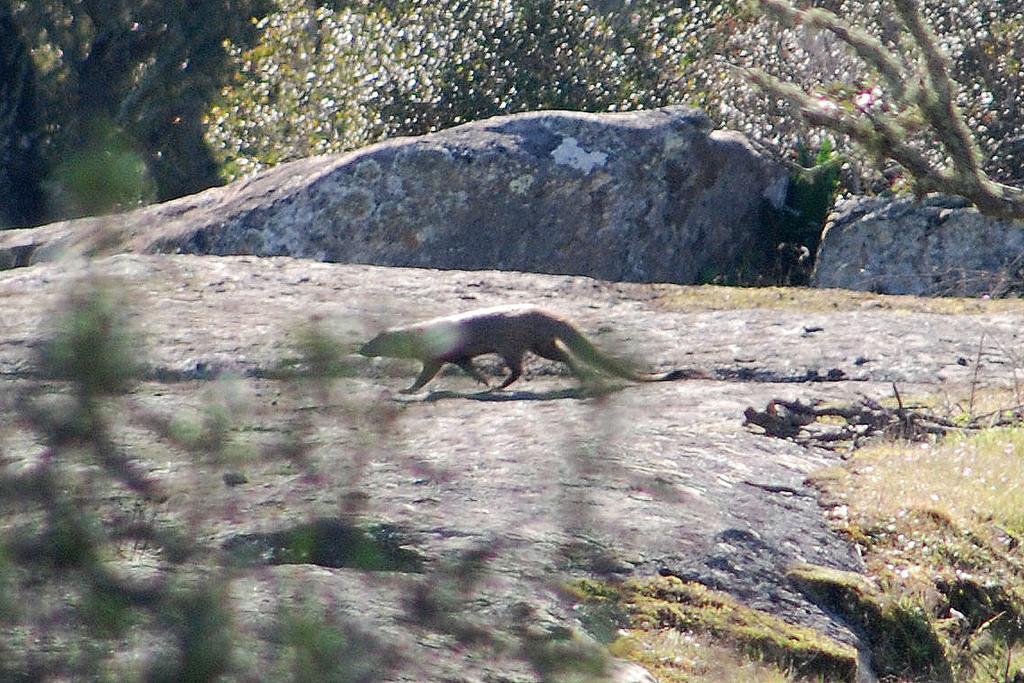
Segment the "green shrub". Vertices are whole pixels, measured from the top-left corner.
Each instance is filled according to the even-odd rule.
[[[68,303],[68,311],[58,325],[56,333],[43,350],[42,365],[46,372],[57,378],[72,382],[82,396],[91,397],[124,393],[141,370],[135,340],[125,324],[125,312],[109,291],[101,286],[87,283],[81,290],[72,294]]]
[[[648,0],[632,4],[629,11],[600,12],[584,0],[503,0],[499,2],[407,0],[388,3],[347,3],[340,8],[314,7],[298,0],[278,0],[277,10],[258,25],[263,30],[261,44],[248,51],[230,48],[239,74],[208,117],[209,139],[225,161],[224,174],[230,179],[282,161],[320,153],[350,150],[389,136],[419,134],[499,114],[540,109],[607,111],[654,107],[672,103],[706,104],[706,93],[696,66],[714,54],[734,2],[694,2],[672,7]]]

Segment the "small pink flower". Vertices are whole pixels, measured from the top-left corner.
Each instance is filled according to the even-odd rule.
[[[882,105],[882,98],[883,94],[880,87],[876,86],[869,90],[863,91],[857,94],[854,99],[854,104],[858,110],[865,112],[880,109]]]

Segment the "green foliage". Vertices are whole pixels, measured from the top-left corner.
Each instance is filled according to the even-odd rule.
[[[225,593],[214,580],[198,588],[182,588],[171,594],[163,604],[161,616],[178,639],[176,655],[159,660],[148,673],[147,680],[157,683],[171,683],[179,681],[215,681],[229,669],[233,653],[231,624]]]
[[[137,613],[132,610],[131,602],[121,593],[115,590],[106,589],[102,586],[98,586],[84,595],[81,607],[82,619],[91,626],[98,637],[117,638],[124,636],[137,621]]]
[[[6,548],[0,538],[0,623],[13,618],[15,614],[15,597],[13,593],[13,581],[11,575],[11,564],[8,558]]]
[[[310,377],[322,379],[351,376],[352,370],[350,363],[345,357],[349,350],[339,343],[320,321],[314,320],[307,326],[300,330],[296,344],[296,349],[299,355],[296,365],[306,371]]]
[[[774,213],[765,234],[765,250],[775,250],[776,260],[770,280],[790,285],[804,285],[808,284],[825,222],[840,189],[840,174],[845,158],[837,152],[831,139],[825,138],[815,152],[810,145],[801,142],[797,147],[797,163],[791,173],[785,204],[780,211]]]
[[[256,48],[231,47],[238,74],[210,115],[209,139],[225,162],[224,177],[233,178],[288,159],[356,148],[387,136],[417,134],[497,114],[554,107],[601,111],[686,103],[703,107],[719,125],[743,131],[784,157],[803,143],[815,148],[824,143],[823,135],[798,117],[778,98],[765,98],[735,66],[760,68],[785,82],[794,83],[851,111],[882,82],[883,91],[869,103],[882,113],[894,98],[882,79],[836,36],[824,30],[811,34],[761,18],[736,2],[632,2],[624,13],[620,3],[557,0],[491,3],[410,1],[331,3],[316,7],[294,0],[279,0],[277,10],[260,23],[263,38]],[[984,171],[1005,182],[1024,178],[1024,159],[1017,144],[1024,133],[1024,79],[1021,74],[1024,21],[1014,3],[972,0],[951,4],[929,0],[921,11],[936,30],[936,41],[949,54],[952,79],[972,86],[956,100],[984,155]],[[857,29],[885,39],[895,63],[913,63],[915,45],[892,29],[890,5],[876,0],[849,0],[842,7]],[[902,178],[888,167],[877,169],[871,156],[848,146],[848,131],[836,140],[851,163],[850,176],[869,190],[898,187]],[[924,133],[913,115],[902,122],[911,138],[931,158],[938,150],[940,137]]]
[[[94,132],[81,148],[75,150],[53,170],[51,181],[51,210],[57,210],[62,216],[79,214],[98,215],[129,208],[152,201],[156,194],[144,160],[128,143],[123,132],[110,125],[99,124],[93,127]]]
[[[569,629],[559,626],[554,626],[547,629],[536,628],[527,630],[522,650],[524,656],[530,663],[542,681],[609,681],[609,660],[607,651],[593,642],[582,638]]]
[[[604,15],[584,0],[539,0],[494,2],[409,0],[387,3],[346,3],[338,8],[312,6],[299,0],[277,0],[277,10],[260,22],[261,44],[249,50],[231,47],[239,75],[209,116],[211,144],[221,152],[226,177],[233,178],[282,161],[320,153],[350,150],[389,136],[422,133],[499,114],[553,108],[599,111],[652,107],[679,101],[699,103],[703,93],[689,86],[699,78],[691,68],[721,43],[713,29],[727,20],[732,2],[684,3],[671,8],[650,0],[633,4],[629,13],[610,11]]]
[[[92,515],[83,513],[68,499],[55,499],[49,510],[49,526],[41,544],[43,551],[40,557],[48,559],[52,566],[58,569],[69,569],[90,568],[102,560],[99,546],[102,538],[97,521]]]
[[[135,373],[120,370],[138,366],[138,343],[123,322],[129,314],[111,294],[114,283],[85,281],[66,299],[66,308],[55,313],[54,333],[40,358],[40,378],[24,380],[12,402],[24,448],[13,466],[0,469],[0,680],[36,680],[60,677],[88,680],[202,681],[264,678],[263,664],[283,663],[296,680],[379,681],[396,662],[395,653],[349,625],[348,618],[333,609],[321,621],[283,623],[285,637],[253,655],[237,645],[249,632],[231,619],[236,604],[228,587],[256,561],[347,567],[363,572],[423,572],[426,557],[406,547],[408,541],[398,528],[387,524],[357,525],[358,507],[345,504],[341,518],[322,519],[274,534],[231,537],[242,546],[212,542],[207,525],[236,521],[210,518],[223,513],[223,497],[204,503],[203,494],[223,485],[217,471],[237,419],[238,387],[221,385],[206,410],[186,409],[167,416],[130,391]],[[457,585],[438,624],[463,624],[448,606],[464,610],[473,582],[465,571],[426,579],[428,597],[436,582]],[[311,464],[271,443],[253,453],[255,466],[287,459],[289,470],[300,469],[308,487],[320,478]],[[279,400],[298,402],[293,414],[309,414],[306,373],[286,378]],[[335,343],[325,336],[310,345],[310,367],[329,368],[340,356]],[[170,456],[195,468],[183,481],[152,476]],[[368,440],[378,444],[389,419],[371,416],[366,409]],[[356,468],[351,480],[353,498],[366,457],[348,453]],[[460,630],[482,640],[488,629]],[[25,633],[45,635],[26,645]],[[200,414],[193,422],[181,419],[180,413]]]
[[[812,251],[816,249],[822,226],[831,210],[840,187],[840,173],[844,158],[836,150],[832,139],[826,138],[815,153],[809,146],[802,144],[798,146],[798,163],[801,169],[792,176],[786,203],[795,213],[794,226],[791,233],[794,242],[805,245]]]
[[[942,159],[944,143],[959,137],[957,156],[968,161],[980,150],[980,169],[993,179],[1008,184],[1024,180],[1024,69],[1024,20],[1018,4],[993,0],[925,1],[920,11],[933,30],[939,60],[894,26],[892,5],[878,0],[849,0],[841,6],[853,28],[874,39],[881,66],[861,60],[836,34],[774,24],[732,0],[696,2],[541,0],[487,2],[411,0],[320,2],[297,0],[221,0],[205,3],[41,0],[0,6],[0,34],[13,36],[0,50],[0,179],[25,190],[0,207],[0,225],[109,210],[142,201],[175,197],[294,158],[356,148],[389,136],[421,133],[498,114],[548,108],[603,111],[686,103],[703,107],[719,125],[743,131],[784,157],[804,141],[816,148],[824,138],[778,97],[765,98],[735,67],[755,67],[851,114],[859,113],[854,101],[881,88],[869,115],[894,126],[849,126],[836,140],[852,163],[850,174],[870,190],[900,188],[924,166],[900,173],[888,165],[876,168],[874,156],[905,138],[933,166]],[[944,52],[951,88],[923,70],[926,93],[914,112],[899,105],[901,92],[912,94],[916,60],[939,66]],[[42,178],[57,202],[41,210]],[[846,148],[858,131],[863,132],[864,149]],[[902,79],[891,79],[892,66],[909,65]],[[963,118],[970,140],[954,125]],[[931,134],[922,124],[939,122]],[[953,104],[962,117],[949,117]]]
[[[9,3],[0,2],[0,33],[4,38],[0,43],[0,187],[5,189],[0,195],[0,227],[30,225],[42,219],[44,212],[42,184],[45,174],[40,146],[42,135],[41,114],[36,96],[36,72],[28,47],[20,35]]]
[[[317,681],[343,683],[360,680],[358,674],[350,669],[354,664],[358,666],[358,661],[339,656],[347,649],[348,640],[342,631],[325,620],[314,615],[290,614],[284,620],[284,643],[291,651],[293,659],[292,670],[293,679],[297,681]]]
[[[68,298],[67,310],[60,312],[54,337],[45,345],[40,361],[43,375],[61,380],[68,390],[55,394],[36,383],[21,390],[17,402],[20,418],[34,433],[34,441],[48,444],[36,463],[16,471],[0,471],[0,511],[3,515],[3,554],[0,578],[18,593],[20,609],[13,616],[17,628],[33,628],[42,620],[58,629],[67,643],[39,664],[17,660],[1,674],[32,677],[40,672],[70,670],[92,679],[109,648],[97,645],[96,638],[123,638],[134,625],[161,623],[175,647],[149,671],[148,680],[213,680],[230,665],[231,646],[225,600],[216,582],[184,580],[183,564],[191,557],[191,546],[172,528],[146,512],[161,496],[160,489],[112,437],[111,407],[129,390],[140,366],[137,342],[125,323],[126,313],[111,294],[112,285],[86,281]],[[141,577],[119,565],[129,540],[135,551],[158,555],[163,566],[157,576]],[[112,494],[137,512],[128,515],[108,502]],[[59,594],[69,596],[56,606],[40,596]],[[104,489],[106,497],[97,496],[96,489]],[[11,514],[22,522],[10,524]],[[8,563],[18,571],[6,573]]]
[[[397,658],[395,653],[384,651],[378,643],[332,620],[329,615],[323,615],[311,608],[290,606],[283,610],[279,620],[284,651],[283,663],[291,680],[315,683],[368,683],[384,679],[389,669],[395,665]]]
[[[821,567],[806,565],[792,568],[787,574],[790,580],[813,601],[829,611],[841,615],[843,619],[863,633],[871,648],[875,671],[883,676],[910,677],[915,680],[952,681],[952,672],[941,643],[927,612],[919,602],[883,596],[862,575]]]

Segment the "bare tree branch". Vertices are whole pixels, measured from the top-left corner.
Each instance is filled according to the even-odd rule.
[[[923,20],[916,0],[894,0],[897,11],[923,62],[923,72],[906,66],[899,57],[875,38],[833,13],[819,8],[802,11],[786,0],[761,0],[761,8],[784,21],[829,31],[853,49],[860,58],[877,71],[890,90],[888,97],[891,112],[861,111],[855,114],[836,105],[829,108],[828,102],[757,69],[745,70],[749,80],[767,93],[793,104],[807,123],[841,133],[864,147],[878,159],[891,159],[904,167],[912,178],[919,194],[934,191],[960,195],[972,202],[982,213],[1001,218],[1024,218],[1024,190],[992,181],[982,169],[982,153],[955,102],[956,85],[950,75],[947,62],[934,33]],[[944,150],[946,165],[937,164],[910,142],[915,131],[907,126],[921,118]]]

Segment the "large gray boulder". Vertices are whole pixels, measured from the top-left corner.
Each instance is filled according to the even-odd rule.
[[[919,202],[909,199],[857,198],[840,202],[829,219],[819,250],[811,285],[870,291],[887,294],[908,294],[938,296],[1001,296],[1024,291],[1024,223],[986,218],[961,198],[934,196]]]
[[[759,266],[769,252],[761,232],[765,210],[785,199],[785,171],[761,157],[739,133],[714,131],[705,114],[679,106],[656,110],[610,114],[549,111],[498,117],[423,136],[390,140],[350,153],[294,161],[230,185],[118,216],[84,219],[0,234],[0,266],[9,267],[50,260],[66,252],[100,254],[116,252],[287,255],[326,261],[449,269],[492,269],[586,275],[621,281],[693,283]]]

